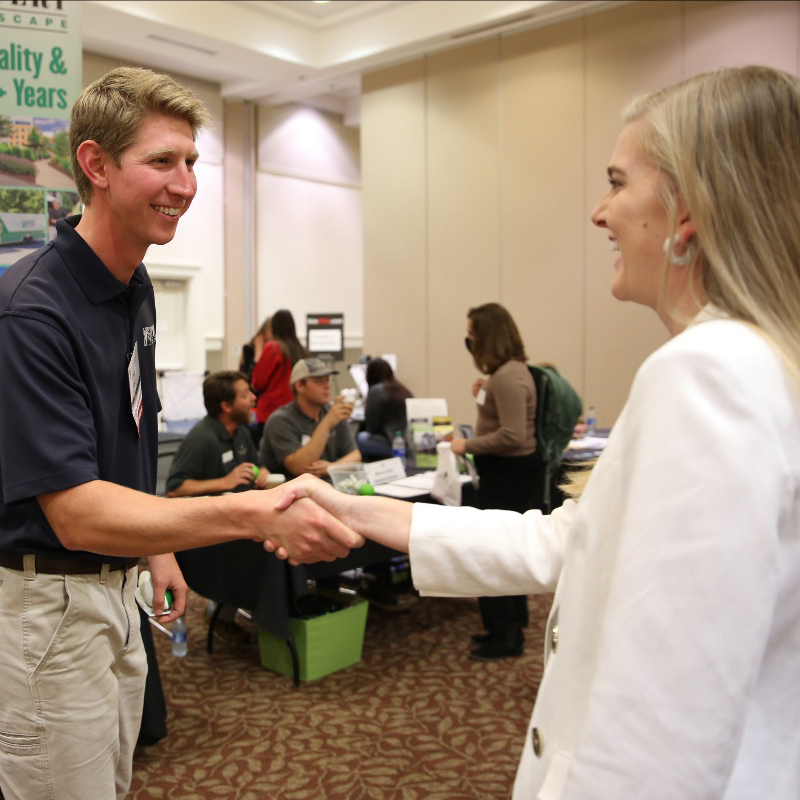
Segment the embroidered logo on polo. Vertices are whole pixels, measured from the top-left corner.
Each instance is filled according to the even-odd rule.
[[[146,348],[146,346],[154,346],[156,342],[156,336],[155,325],[151,325],[142,328],[143,338],[143,344]]]

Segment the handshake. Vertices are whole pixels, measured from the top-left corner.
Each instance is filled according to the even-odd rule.
[[[272,508],[270,523],[264,533],[264,548],[294,565],[344,558],[351,549],[363,546],[366,537],[392,548],[407,552],[411,518],[412,503],[381,497],[352,496],[336,490],[328,483],[307,473],[267,493],[278,498]]]

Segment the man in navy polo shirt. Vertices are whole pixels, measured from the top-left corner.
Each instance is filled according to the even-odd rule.
[[[152,286],[141,260],[150,245],[169,242],[195,194],[195,137],[209,119],[202,102],[170,78],[141,69],[119,68],[86,88],[73,106],[70,130],[72,168],[86,212],[57,222],[57,239],[10,268],[0,279],[0,767],[0,788],[7,800],[47,797],[105,800],[126,796],[142,709],[146,663],[133,594],[138,557],[150,556],[156,614],[162,610],[166,590],[171,588],[174,604],[164,619],[169,622],[184,612],[187,588],[171,551],[239,538],[277,540],[295,562],[341,557],[361,539],[309,501],[297,511],[275,511],[275,491],[173,500],[154,497],[159,402],[155,377],[155,312]]]

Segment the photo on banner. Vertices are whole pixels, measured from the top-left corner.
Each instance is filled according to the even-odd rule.
[[[79,197],[71,174],[68,137],[69,114],[73,103],[82,89],[81,1],[77,0],[58,0],[36,4],[22,4],[0,0],[0,28],[3,32],[0,48],[0,274],[24,255],[40,247],[54,237],[56,220],[80,211]]]

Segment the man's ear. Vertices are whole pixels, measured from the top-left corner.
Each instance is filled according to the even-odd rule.
[[[86,140],[79,145],[76,154],[78,164],[94,188],[103,189],[108,187],[107,164],[109,157],[105,151],[93,140]]]
[[[232,412],[233,404],[230,402],[224,400],[220,402],[220,406],[222,413],[230,414],[231,410]]]

